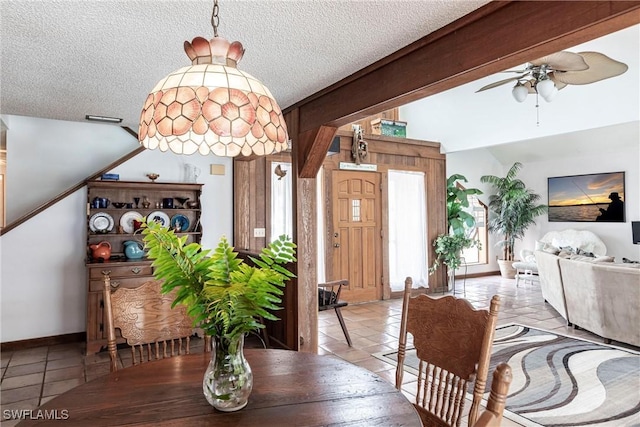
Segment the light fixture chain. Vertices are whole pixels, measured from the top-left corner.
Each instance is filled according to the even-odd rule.
[[[212,14],[211,21],[211,25],[212,23],[214,33],[214,37],[218,37],[218,31],[219,19],[218,15],[219,9],[218,0],[214,0],[214,4]]]

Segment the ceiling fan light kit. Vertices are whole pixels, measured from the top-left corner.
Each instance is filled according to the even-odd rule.
[[[483,87],[475,92],[479,92],[516,81],[516,83],[512,90],[512,95],[517,102],[521,103],[525,101],[529,93],[539,95],[549,103],[554,99],[559,90],[569,85],[579,85],[588,84],[623,74],[628,69],[627,65],[598,52],[586,52],[574,53],[566,51],[562,51],[551,54],[530,62],[523,70],[512,70],[506,71],[520,74],[519,76],[497,81]]]
[[[515,100],[520,103],[524,102],[529,92],[529,90],[524,84],[519,81],[518,81],[512,90],[512,94]]]
[[[245,52],[240,41],[229,42],[226,38],[218,37],[218,1],[214,0],[211,22],[214,30],[214,38],[210,40],[198,37],[184,43],[184,49],[193,64],[173,72],[158,82],[146,99],[141,113],[138,137],[140,144],[149,149],[170,150],[177,154],[211,154],[228,157],[273,154],[287,149],[288,139],[286,124],[280,108],[268,88],[254,77],[235,68]]]

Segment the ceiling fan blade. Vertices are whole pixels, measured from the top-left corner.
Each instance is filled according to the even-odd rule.
[[[497,87],[508,83],[511,82],[519,80],[526,76],[529,73],[526,73],[518,77],[514,77],[502,80],[500,80],[482,87],[476,91],[476,93],[489,89]]]
[[[557,89],[560,90],[567,86],[567,84],[558,80],[557,79],[554,72],[548,74],[549,78],[553,81]]]
[[[561,51],[543,57],[530,62],[532,65],[539,66],[546,64],[555,70],[570,71],[579,71],[586,70],[590,67],[581,54],[574,53],[566,51]]]
[[[506,70],[499,72],[502,73],[526,73],[530,71],[531,70],[525,69],[521,69],[523,70]]]
[[[556,80],[565,84],[580,85],[593,83],[602,80],[620,75],[626,72],[628,68],[626,64],[612,59],[602,53],[596,52],[584,52],[580,53],[590,68],[584,71],[572,71],[560,72],[556,71],[555,76]]]

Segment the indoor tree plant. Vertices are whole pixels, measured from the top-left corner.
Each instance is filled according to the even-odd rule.
[[[171,230],[153,221],[145,222],[142,231],[149,258],[153,259],[154,277],[164,281],[161,292],[166,293],[176,289],[177,293],[173,304],[186,304],[188,314],[194,319],[194,326],[203,330],[214,342],[211,361],[203,379],[203,391],[209,403],[220,411],[236,411],[246,406],[252,386],[252,372],[243,355],[244,334],[264,328],[263,319],[278,320],[272,311],[280,309],[277,304],[281,303],[282,288],[287,280],[296,276],[285,268],[286,264],[295,261],[295,246],[286,236],[282,236],[262,250],[259,258],[250,258],[253,265],[248,264],[238,257],[224,236],[215,250],[204,250],[199,243],[187,243],[188,236],[179,237]]]
[[[454,280],[453,276],[456,270],[461,264],[461,254],[463,249],[481,245],[479,241],[471,238],[467,235],[467,231],[473,227],[475,223],[475,218],[463,209],[469,207],[469,196],[483,193],[478,189],[473,188],[467,189],[458,185],[458,181],[467,182],[466,176],[458,174],[453,174],[447,180],[447,223],[448,233],[438,235],[433,244],[436,258],[429,270],[430,274],[433,274],[441,263],[445,264],[449,270],[450,281]]]
[[[515,271],[512,266],[514,259],[514,249],[515,241],[522,238],[527,228],[535,223],[535,218],[547,212],[547,206],[539,203],[541,196],[528,189],[525,183],[516,176],[522,167],[521,163],[515,161],[504,177],[500,177],[492,175],[481,176],[481,182],[491,184],[495,193],[489,197],[489,209],[491,214],[488,223],[488,230],[493,233],[501,235],[502,239],[497,244],[503,248],[502,260],[498,260],[503,277],[511,278],[515,277]]]

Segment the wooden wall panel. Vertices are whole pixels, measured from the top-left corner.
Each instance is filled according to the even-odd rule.
[[[270,179],[270,161],[290,161],[290,154],[285,153],[279,155],[266,157],[238,158],[234,160],[234,246],[244,259],[249,255],[257,255],[267,242],[267,237],[254,237],[254,228],[267,228],[270,209],[267,203],[269,199]],[[286,284],[283,299],[283,309],[275,314],[282,320],[275,322],[266,321],[267,333],[273,346],[294,350],[299,350],[297,327],[298,323],[297,280],[293,279]],[[295,272],[298,265],[294,264],[289,267]]]
[[[250,216],[246,213],[250,212],[251,207],[249,190],[250,184],[249,162],[240,162],[234,161],[233,169],[234,177],[234,232],[233,243],[236,248],[246,249],[250,249],[249,232],[251,227],[250,220]]]

